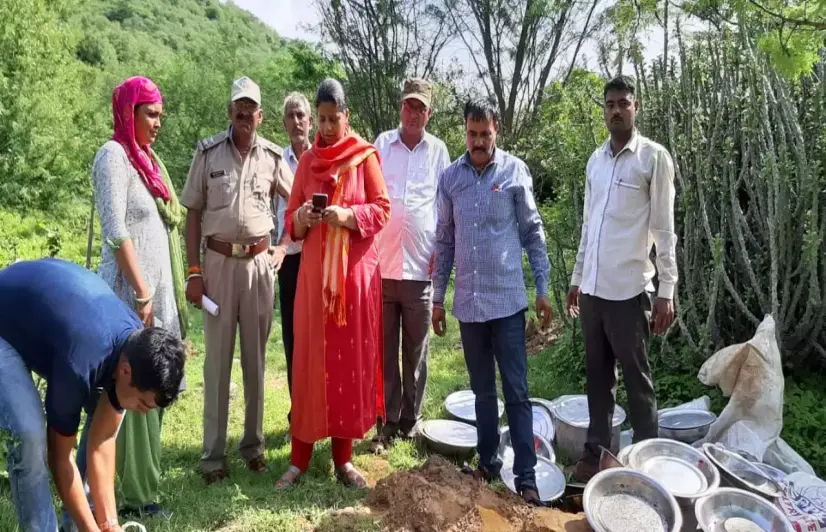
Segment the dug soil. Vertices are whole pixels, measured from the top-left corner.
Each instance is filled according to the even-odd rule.
[[[572,514],[549,508],[534,508],[524,504],[520,498],[509,492],[500,493],[458,471],[455,465],[440,456],[431,456],[423,466],[417,469],[395,472],[379,482],[365,501],[376,517],[380,517],[381,529],[388,532],[587,532],[592,531],[583,514]]]

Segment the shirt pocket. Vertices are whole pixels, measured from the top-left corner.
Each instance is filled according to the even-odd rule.
[[[225,208],[230,205],[231,201],[232,189],[231,173],[226,171],[219,171],[214,173],[209,178],[207,184],[207,206],[208,210],[217,210]]]
[[[619,218],[637,218],[641,207],[647,204],[647,188],[646,183],[637,175],[614,180],[612,184],[613,207],[614,215]]]
[[[252,188],[253,208],[260,214],[264,214],[271,217],[273,216],[272,205],[272,200],[270,193],[273,183],[273,179],[271,175],[268,177],[257,173],[253,175]]]
[[[496,219],[500,219],[503,217],[510,217],[513,213],[513,200],[511,192],[503,187],[504,188],[498,188],[495,184],[488,194],[489,198],[488,207],[489,205],[489,215]]]

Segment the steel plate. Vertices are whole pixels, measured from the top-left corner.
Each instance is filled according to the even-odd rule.
[[[502,427],[500,430],[500,441],[498,450],[498,454],[503,463],[513,462],[514,456],[514,452],[512,446],[509,427]],[[545,438],[538,434],[534,433],[534,447],[537,457],[541,456],[555,463],[556,459],[555,453],[552,444]]]
[[[531,399],[532,406],[533,426],[533,432],[543,437],[550,442],[554,441],[555,432],[553,422],[553,417],[551,409],[543,402]]]
[[[420,428],[420,432],[425,439],[440,445],[451,447],[457,452],[468,452],[474,450],[477,444],[477,431],[475,427],[466,423],[450,420],[428,420],[421,423]]]
[[[558,466],[542,456],[537,456],[537,463],[535,469],[536,483],[540,499],[543,503],[554,501],[563,495],[566,487],[566,480],[562,471]],[[515,486],[515,476],[512,469],[513,467],[513,462],[505,462],[500,473],[501,479],[512,492],[517,493]]]
[[[700,528],[705,532],[793,532],[793,528],[778,508],[761,497],[743,490],[731,488],[720,488],[713,493],[699,499],[695,506],[695,515]]]
[[[472,390],[462,390],[450,394],[445,400],[444,406],[447,412],[457,420],[472,424],[476,424],[475,399],[475,395]],[[504,403],[497,398],[498,408],[498,417],[501,418],[504,412]]]

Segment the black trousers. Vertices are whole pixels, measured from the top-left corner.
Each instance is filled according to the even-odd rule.
[[[279,299],[281,313],[282,335],[286,360],[288,380],[288,387],[291,395],[292,375],[292,366],[294,343],[294,304],[301,258],[301,253],[286,256],[278,273]]]
[[[584,294],[580,295],[580,316],[585,344],[587,375],[587,392],[590,418],[585,457],[592,461],[599,460],[599,444],[610,450],[613,412],[614,414],[617,380],[617,362],[622,368],[629,404],[628,416],[634,432],[634,442],[658,437],[657,406],[648,358],[648,347],[650,331],[651,300],[646,292],[633,298],[622,301],[611,301]]]

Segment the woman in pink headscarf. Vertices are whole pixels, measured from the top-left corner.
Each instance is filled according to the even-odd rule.
[[[95,157],[92,173],[96,205],[100,216],[103,245],[99,273],[121,299],[134,309],[146,327],[158,326],[185,337],[187,324],[180,236],[178,230],[184,216],[164,165],[151,148],[159,132],[163,110],[161,93],[155,83],[144,77],[131,77],[115,88],[112,97],[114,132],[112,139],[102,146]],[[125,414],[117,441],[117,466],[122,488],[122,514],[152,515],[164,512],[158,505],[160,471],[160,435],[163,412],[154,408],[145,415],[130,411]],[[78,466],[84,476],[87,423],[78,454]]]

